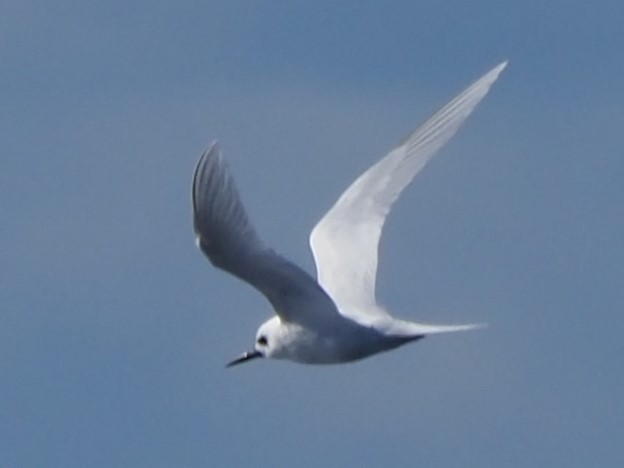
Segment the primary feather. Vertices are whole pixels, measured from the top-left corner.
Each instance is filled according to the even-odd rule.
[[[317,269],[317,280],[334,300],[342,313],[363,320],[382,318],[388,314],[377,304],[375,293],[379,241],[385,220],[397,198],[414,177],[447,141],[454,135],[461,125],[483,98],[506,65],[504,61],[475,82],[409,135],[403,142],[365,172],[347,189],[314,228],[310,237],[310,243]]]

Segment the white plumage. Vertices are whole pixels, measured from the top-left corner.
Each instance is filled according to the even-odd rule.
[[[192,192],[194,224],[198,245],[214,265],[244,280],[263,293],[273,306],[276,316],[263,324],[258,331],[254,348],[229,364],[235,364],[257,357],[285,359],[306,363],[334,363],[355,360],[419,339],[428,334],[472,329],[477,325],[426,325],[394,318],[378,304],[375,297],[378,245],[385,220],[394,203],[413,178],[453,135],[482,99],[505,67],[504,61],[475,82],[413,132],[399,145],[355,180],[313,229],[310,242],[317,269],[317,281],[300,268],[265,245],[256,233],[245,211],[217,143],[213,144],[200,158],[194,173]]]

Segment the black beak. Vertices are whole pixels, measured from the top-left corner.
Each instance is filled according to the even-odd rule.
[[[263,357],[262,353],[256,350],[252,351],[249,351],[244,353],[240,356],[227,364],[226,367],[227,368],[240,364],[249,360],[261,357]]]

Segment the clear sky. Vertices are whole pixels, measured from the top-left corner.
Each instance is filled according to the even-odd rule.
[[[0,467],[192,467],[209,466],[336,467],[423,466],[432,467],[623,466],[624,400],[624,87],[624,5],[619,1],[292,1],[8,1],[0,3],[0,381]],[[251,288],[213,268],[194,246],[190,212],[190,180],[196,159],[209,142],[218,137],[258,231],[274,247],[313,273],[307,237],[311,227],[349,183],[447,100],[503,59],[511,60],[507,69],[459,134],[416,179],[392,212],[382,239],[378,296],[397,316],[429,322],[488,322],[489,328],[477,332],[434,337],[351,365],[316,367],[262,360],[225,371],[224,364],[252,344],[256,329],[271,313],[269,304]]]

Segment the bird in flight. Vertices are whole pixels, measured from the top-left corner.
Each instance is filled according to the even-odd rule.
[[[379,242],[385,220],[397,198],[423,167],[454,134],[487,93],[507,64],[503,62],[478,79],[413,132],[395,148],[356,179],[311,231],[310,243],[317,270],[317,280],[302,269],[270,248],[260,239],[248,217],[218,145],[215,141],[200,157],[194,172],[192,187],[193,218],[197,244],[213,265],[245,281],[262,293],[273,307],[275,315],[258,328],[253,348],[227,364],[227,368],[257,358],[283,359],[308,364],[329,364],[350,362],[418,340],[430,334],[470,330],[480,325],[444,325],[422,324],[396,318],[376,302],[375,290]]]

